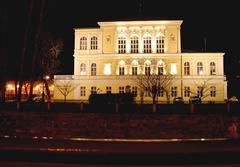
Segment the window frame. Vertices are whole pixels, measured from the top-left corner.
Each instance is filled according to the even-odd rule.
[[[188,62],[184,62],[184,75],[190,75],[190,63]]]
[[[84,36],[80,38],[80,48],[78,49],[83,50],[87,50],[87,37]]]
[[[97,50],[98,48],[98,38],[96,36],[92,36],[94,37],[91,37],[91,41],[90,44],[91,42],[90,46],[91,50]]]
[[[150,36],[145,36],[143,39],[143,53],[152,53],[152,37]]]
[[[91,76],[96,76],[97,72],[97,64],[96,63],[92,63],[91,66]]]
[[[156,38],[156,52],[159,53],[164,53],[165,51],[165,37],[161,35],[157,37]]]
[[[121,54],[127,53],[126,52],[126,37],[122,36],[118,37],[118,53]]]

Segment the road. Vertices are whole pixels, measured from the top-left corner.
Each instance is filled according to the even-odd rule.
[[[46,166],[53,167],[67,164],[67,167],[74,167],[79,165],[79,164],[91,167],[94,166],[144,166],[162,166],[167,165],[168,167],[175,166],[213,166],[214,164],[221,167],[224,166],[240,166],[240,158],[238,157],[240,154],[240,140],[227,140],[223,139],[215,140],[188,140],[184,141],[178,140],[135,140],[94,140],[72,139],[65,140],[43,139],[25,139],[3,138],[0,141],[0,166],[4,166],[8,167],[14,166],[14,163],[22,164],[21,166],[31,167],[31,165],[35,167],[40,166],[45,163]]]

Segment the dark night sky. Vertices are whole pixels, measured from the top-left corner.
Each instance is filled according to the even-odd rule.
[[[111,21],[116,20],[132,19],[137,18],[138,20],[142,18],[157,19],[181,19],[184,21],[182,25],[182,49],[197,51],[202,51],[204,44],[204,37],[207,37],[207,51],[225,52],[225,72],[230,82],[230,93],[236,91],[240,92],[240,90],[235,86],[239,83],[234,78],[240,71],[238,68],[238,61],[240,58],[238,53],[239,43],[238,41],[239,37],[239,6],[237,5],[237,1],[232,0],[224,1],[197,0],[192,1],[186,0],[167,0],[163,1],[157,0],[142,0],[142,12],[139,14],[139,0],[123,0],[119,1],[113,0],[90,0],[86,1],[78,0],[48,0],[47,7],[47,13],[44,22],[44,30],[52,32],[56,37],[64,39],[64,50],[60,56],[61,60],[61,74],[73,74],[73,47],[74,27],[93,27],[97,26],[96,22],[100,21],[109,20]],[[7,33],[6,37],[7,45],[6,53],[10,59],[9,62],[20,57],[21,47],[26,20],[27,6],[28,0],[10,0],[10,8],[8,5],[8,10]],[[11,68],[12,74],[13,74],[18,70]],[[15,61],[12,66],[17,66]]]

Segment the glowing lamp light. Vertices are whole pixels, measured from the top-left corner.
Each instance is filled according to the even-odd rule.
[[[169,72],[173,75],[177,74],[177,68],[176,64],[171,64],[171,72]]]
[[[104,74],[107,75],[111,75],[111,64],[105,64],[104,67]]]
[[[38,84],[35,88],[36,90],[40,90],[38,89],[40,88]]]
[[[13,86],[14,85],[8,84],[7,87],[8,90],[13,90],[14,89]]]
[[[47,80],[50,79],[50,76],[46,75],[48,76],[45,76],[46,81]]]

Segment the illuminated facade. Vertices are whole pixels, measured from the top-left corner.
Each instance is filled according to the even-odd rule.
[[[130,86],[132,91],[136,96],[136,100],[140,100],[139,93],[139,89],[136,84],[136,75],[148,75],[150,74],[165,75],[169,74],[174,75],[174,80],[170,88],[170,99],[181,96],[185,101],[189,101],[189,97],[201,93],[202,85],[206,86],[205,95],[203,101],[224,101],[227,97],[227,82],[224,73],[223,57],[225,53],[183,53],[181,50],[181,20],[169,21],[128,21],[106,22],[98,22],[99,28],[75,28],[74,64],[74,75],[56,75],[54,78],[55,86],[70,82],[76,88],[67,95],[67,100],[88,100],[90,93],[122,93],[126,92],[126,86]],[[57,100],[63,99],[63,95],[55,87],[54,94],[54,99]],[[163,92],[157,99],[163,102],[167,100],[166,96]],[[151,101],[151,97],[145,96],[143,101]]]

